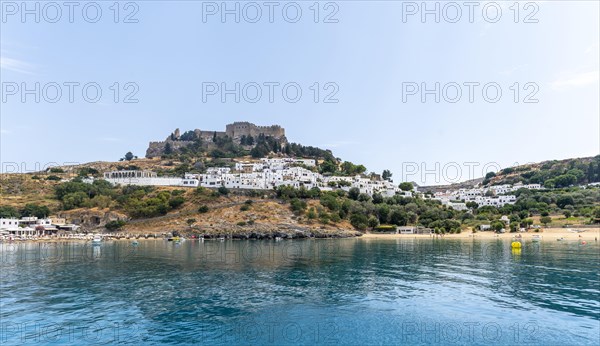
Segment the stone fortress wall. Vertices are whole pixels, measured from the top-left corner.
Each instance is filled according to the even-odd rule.
[[[258,126],[254,124],[247,122],[234,122],[234,123],[226,125],[226,134],[235,140],[239,140],[243,136],[248,136],[257,137],[262,134],[265,136],[270,136],[279,139],[285,137],[285,131],[282,127],[278,125],[266,126]]]

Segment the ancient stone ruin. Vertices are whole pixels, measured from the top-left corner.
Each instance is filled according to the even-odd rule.
[[[251,136],[254,138],[264,135],[266,137],[270,137],[287,142],[284,128],[278,125],[266,126],[260,126],[247,122],[236,122],[226,125],[225,131],[204,131],[196,128],[194,132],[197,138],[200,138],[203,145],[210,147],[214,137],[222,137],[226,136],[231,138],[236,144],[241,144],[241,138]],[[174,152],[180,149],[194,144],[194,141],[186,140],[182,140],[180,130],[176,129],[173,133],[168,136],[164,141],[158,141],[150,142],[146,154],[146,158],[158,157],[165,154],[165,150],[169,147]]]

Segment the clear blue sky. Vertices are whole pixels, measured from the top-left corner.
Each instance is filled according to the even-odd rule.
[[[221,2],[161,1],[121,2],[116,24],[113,1],[98,1],[103,15],[93,24],[96,8],[87,6],[87,16],[81,15],[86,2],[78,2],[71,23],[67,6],[54,24],[56,9],[40,3],[40,23],[36,23],[34,14],[27,14],[23,23],[21,2],[1,1],[1,75],[3,99],[1,105],[1,159],[4,171],[14,170],[14,163],[21,165],[21,171],[33,170],[36,164],[116,160],[129,150],[142,157],[149,141],[164,139],[174,128],[186,129],[221,130],[229,122],[245,120],[261,125],[281,124],[290,141],[331,149],[342,159],[365,164],[370,171],[392,170],[396,182],[411,180],[424,185],[480,177],[484,164],[494,162],[504,167],[519,163],[597,155],[600,151],[599,66],[599,6],[597,1],[545,1],[526,8],[521,1],[518,18],[512,1],[496,1],[482,15],[483,2],[474,8],[472,24],[467,7],[461,7],[462,17],[452,24],[457,10],[440,1],[440,24],[429,14],[423,24],[420,9],[401,1],[353,1],[321,2],[316,24],[314,1],[276,2],[270,24],[269,8],[258,2],[263,15],[253,24],[257,9],[245,2],[240,3],[240,24],[231,13],[222,23]],[[204,83],[226,83],[230,89],[237,82],[248,87],[248,99],[255,96],[252,82],[261,85],[262,97],[257,103],[235,102],[231,94],[223,104],[219,93],[202,99]],[[455,97],[455,83],[461,86],[462,96],[459,102],[435,101],[430,94],[423,103],[419,94],[402,96],[412,82],[432,89],[437,81],[446,88],[448,99]],[[281,85],[297,82],[303,93],[299,101],[291,104],[282,97]],[[103,95],[95,104],[82,98],[82,84],[98,83]],[[482,85],[496,82],[503,94],[496,104],[482,98]],[[121,102],[133,89],[123,87],[128,81],[137,85],[136,103]],[[334,88],[323,89],[326,82],[337,85],[336,103],[323,103],[324,99]],[[40,103],[36,103],[32,94],[23,95],[22,86],[33,89],[40,82]],[[266,82],[276,82],[274,101],[269,103]],[[73,103],[69,102],[67,82],[76,82]],[[467,82],[476,82],[473,103],[469,102]],[[62,98],[51,104],[56,88],[54,82],[61,86]],[[443,167],[457,163],[461,170],[459,177],[450,167],[444,176]],[[120,83],[119,103],[114,102],[113,83]],[[435,172],[435,162],[441,164],[437,174],[421,175],[422,167]],[[314,101],[313,83],[320,83],[319,103]],[[536,103],[523,103],[524,98],[535,90]],[[292,24],[297,6],[303,11],[298,21]],[[516,81],[520,89],[517,104],[513,100]],[[503,11],[498,21],[492,24],[498,7]],[[137,23],[123,23],[132,12]],[[480,164],[469,173],[470,162]],[[406,174],[419,166],[418,175]],[[26,2],[31,10],[37,2]],[[287,18],[281,11],[287,4]],[[93,88],[86,96],[94,98]]]

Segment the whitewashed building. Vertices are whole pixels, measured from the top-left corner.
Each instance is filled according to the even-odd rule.
[[[449,207],[453,208],[454,210],[463,211],[468,209],[466,205],[466,203],[460,202],[448,202],[446,205]]]
[[[114,185],[128,185],[151,186],[170,186],[193,187],[198,187],[198,180],[187,175],[182,178],[180,177],[158,177],[156,173],[150,171],[140,170],[142,171],[134,170],[124,170],[122,171],[113,171],[104,173],[104,179]]]
[[[20,220],[15,218],[0,218],[0,229],[5,230],[15,229],[19,228],[20,222]]]
[[[407,197],[412,197],[412,191],[403,191],[390,181],[381,179],[374,176],[368,177],[357,175],[352,177],[342,176],[324,176],[308,168],[316,167],[316,161],[312,159],[278,158],[264,158],[259,161],[244,161],[236,162],[233,170],[228,167],[212,167],[207,169],[205,173],[199,174],[186,173],[183,177],[158,177],[155,172],[134,170],[122,171],[113,171],[104,173],[104,179],[113,184],[134,185],[171,186],[217,188],[222,186],[234,189],[248,189],[267,190],[276,188],[280,186],[290,186],[296,188],[318,188],[325,191],[332,190],[342,181],[346,183],[340,188],[347,191],[351,188],[358,188],[360,192],[370,195],[377,193],[381,194],[385,197],[391,197],[398,194]]]

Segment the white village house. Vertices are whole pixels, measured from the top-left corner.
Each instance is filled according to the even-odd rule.
[[[233,169],[229,167],[210,167],[202,174],[187,173],[182,177],[160,177],[154,172],[143,170],[127,170],[104,172],[104,179],[112,184],[191,187],[198,187],[217,188],[222,186],[234,189],[245,189],[268,190],[282,186],[303,187],[309,189],[316,187],[327,192],[338,187],[346,191],[354,187],[359,189],[361,193],[372,195],[378,193],[386,197],[391,197],[397,194],[410,197],[414,194],[410,191],[403,191],[391,181],[385,180],[375,176],[325,176],[317,172],[313,172],[310,168],[316,167],[315,159],[291,158],[263,158],[257,161],[241,161],[235,162]],[[467,210],[466,202],[475,202],[480,206],[490,206],[499,207],[516,202],[516,196],[506,194],[522,188],[529,189],[541,189],[541,184],[520,184],[510,185],[506,184],[483,188],[461,189],[437,193],[432,197],[424,197],[435,199],[456,210]],[[92,182],[94,179],[86,179],[85,182]]]
[[[353,177],[331,176],[326,176],[306,168],[316,167],[316,161],[312,159],[282,158],[264,158],[257,162],[250,162],[246,161],[236,162],[233,170],[228,167],[212,167],[207,169],[205,173],[199,174],[186,173],[183,177],[159,177],[154,172],[142,170],[127,170],[104,172],[104,179],[112,184],[129,185],[136,185],[198,187],[216,188],[221,186],[234,189],[253,189],[264,190],[276,188],[280,186],[291,186],[295,188],[304,187],[308,189],[316,187],[325,191],[334,189],[329,183],[337,183],[344,180],[350,185],[341,187],[346,191],[353,187],[359,188],[360,192],[370,195],[380,193],[384,196],[389,197],[398,193],[408,196],[412,196],[411,191],[402,191],[391,181],[357,175]],[[85,182],[91,183],[94,179],[86,179]]]
[[[49,218],[25,217],[20,219],[14,218],[0,218],[0,233],[7,235],[24,236],[40,236],[57,232],[62,225],[58,220],[53,220]]]

